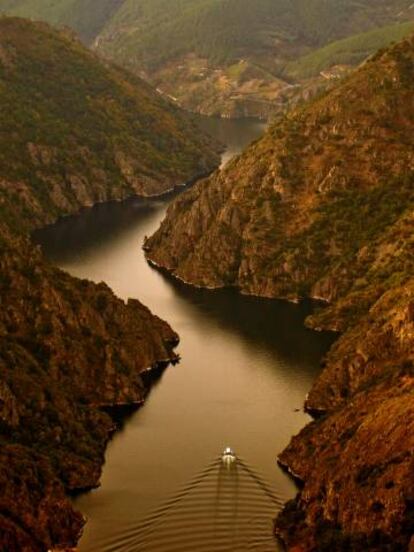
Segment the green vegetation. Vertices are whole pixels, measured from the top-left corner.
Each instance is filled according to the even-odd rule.
[[[414,208],[414,173],[408,173],[395,179],[389,178],[368,190],[348,190],[331,193],[319,211],[320,217],[308,233],[316,235],[320,233],[328,240],[334,233],[337,243],[340,247],[343,260],[352,260],[360,249],[367,244],[373,245],[375,239],[383,236],[386,229],[392,226],[403,216],[405,212],[410,213]]]
[[[156,194],[212,168],[218,160],[210,142],[188,117],[158,96],[147,84],[123,70],[103,62],[69,33],[53,30],[48,24],[16,18],[0,17],[0,285],[0,483],[2,487],[2,514],[0,518],[0,549],[12,552],[66,549],[76,545],[84,520],[75,512],[63,491],[89,488],[98,484],[107,439],[114,426],[109,416],[98,409],[102,405],[142,403],[148,386],[140,377],[140,371],[174,356],[170,343],[178,339],[169,326],[136,301],[123,302],[106,285],[77,280],[45,262],[39,249],[25,236],[36,227],[53,221],[57,216],[76,212],[83,206],[109,199],[120,199],[135,193]]]
[[[209,169],[217,159],[208,140],[190,120],[156,94],[140,79],[100,61],[77,41],[58,33],[43,23],[34,24],[21,19],[4,18],[0,20],[2,55],[0,63],[0,113],[2,122],[0,136],[0,175],[5,182],[20,182],[20,212],[15,214],[16,187],[11,185],[3,191],[8,200],[2,204],[3,220],[12,216],[27,221],[34,217],[39,209],[46,209],[50,216],[77,209],[84,203],[110,198],[120,198],[132,193],[156,194]]]
[[[229,63],[245,57],[255,57],[271,67],[275,64],[272,58],[291,57],[307,50],[313,50],[336,40],[398,20],[397,14],[409,8],[411,1],[405,0],[351,2],[347,0],[259,0],[151,0],[0,0],[0,10],[13,15],[45,20],[53,24],[70,26],[89,42],[99,34],[100,46],[104,51],[119,61],[153,68],[171,59],[190,53],[207,58],[216,64]],[[378,39],[371,37],[371,43]],[[355,43],[349,46],[354,49]]]
[[[376,29],[334,42],[326,46],[296,60],[287,64],[283,72],[287,77],[295,79],[304,79],[316,76],[322,71],[328,69],[333,66],[342,64],[349,65],[354,65],[359,63],[378,50],[387,46],[394,42],[398,42],[414,31],[414,22],[405,22]]]
[[[176,199],[157,232],[146,241],[147,257],[185,281],[203,287],[233,287],[248,295],[299,300],[304,297],[321,298],[327,304],[306,320],[309,327],[320,330],[331,329],[342,333],[324,359],[324,369],[306,399],[307,408],[321,416],[298,435],[279,459],[304,485],[296,500],[290,503],[275,524],[289,550],[348,551],[408,550],[412,533],[412,504],[407,502],[411,486],[413,440],[406,437],[414,434],[413,324],[414,286],[414,145],[414,35],[374,56],[331,90],[279,118],[264,136],[221,171]]]
[[[0,518],[0,549],[10,552],[55,550],[75,546],[84,521],[65,497],[64,490],[77,490],[96,486],[99,480],[105,447],[115,423],[98,406],[142,402],[147,389],[139,374],[141,370],[173,355],[168,340],[177,338],[166,324],[154,316],[137,301],[126,304],[115,296],[107,286],[73,278],[44,261],[39,251],[29,240],[11,234],[1,220],[0,225],[0,292],[2,304],[0,315],[0,483],[2,490],[2,514]]]
[[[367,190],[334,190],[328,194],[317,210],[314,222],[305,230],[289,238],[282,236],[283,247],[266,267],[271,270],[272,266],[277,270],[286,259],[290,259],[293,269],[305,274],[312,274],[312,278],[300,284],[300,295],[308,295],[315,281],[329,273],[335,274],[335,285],[348,295],[348,303],[341,313],[347,318],[347,324],[355,323],[366,311],[379,295],[389,289],[403,285],[412,277],[414,267],[410,253],[413,244],[412,240],[403,235],[410,229],[410,215],[414,210],[414,173],[409,172],[396,178],[390,177]],[[376,258],[381,248],[389,249],[390,253],[378,262]],[[365,248],[367,252],[365,256],[358,258],[358,253]],[[321,319],[326,316],[329,311],[325,309],[320,311]],[[267,239],[275,235],[275,228],[267,234]],[[332,244],[337,254],[332,254]]]
[[[4,12],[12,15],[24,17],[36,20],[43,20],[58,26],[66,25],[74,29],[84,41],[89,42],[97,35],[104,25],[122,2],[122,0],[0,0],[0,12]]]
[[[356,32],[368,30],[392,20],[389,2],[375,2],[371,0],[361,3],[338,0],[331,2],[320,0],[229,0],[125,0],[107,24],[102,35],[100,45],[105,52],[126,63],[137,63],[152,68],[190,52],[207,58],[214,63],[230,63],[243,57],[256,57],[262,60],[271,57],[289,56],[306,48],[313,49]],[[410,5],[406,0],[395,0],[391,2],[394,14]],[[105,44],[105,35],[111,37]],[[268,59],[269,66],[273,66],[273,61]]]
[[[332,294],[349,299],[342,321],[353,322],[388,288],[403,285],[413,272],[409,251],[412,244],[405,236],[409,228],[409,215],[414,207],[412,162],[413,86],[413,39],[408,39],[384,52],[380,52],[331,91],[279,119],[264,136],[229,166],[219,178],[211,177],[209,183],[178,198],[160,229],[148,242],[149,254],[156,263],[171,267],[182,278],[200,285],[219,285],[231,283],[249,293],[288,297]],[[203,211],[203,201],[217,208],[200,227],[209,229],[198,236],[199,213]],[[234,208],[238,214],[234,228],[228,219],[226,231],[219,225]],[[229,242],[221,251],[211,247],[218,237]],[[213,199],[216,193],[223,199],[217,204]],[[354,295],[347,295],[355,283]],[[197,221],[189,231],[192,220]]]
[[[236,117],[250,116],[265,118],[284,111],[288,105],[294,105],[326,85],[318,76],[321,70],[335,63],[358,63],[377,48],[385,46],[391,41],[400,39],[410,29],[408,21],[412,20],[411,0],[294,0],[238,0],[0,0],[0,12],[43,20],[58,26],[66,25],[75,30],[82,39],[107,58],[146,78],[165,94],[187,110],[215,116]],[[292,84],[301,79],[309,79],[300,86],[289,88],[287,81]]]

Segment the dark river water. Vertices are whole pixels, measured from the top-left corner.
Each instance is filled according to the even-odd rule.
[[[182,338],[178,349],[183,361],[178,365],[167,369],[155,385],[145,405],[127,418],[109,445],[100,488],[76,499],[76,507],[87,516],[88,522],[80,546],[80,552],[145,551],[163,552],[274,551],[279,549],[272,535],[272,522],[283,502],[296,494],[294,484],[276,465],[276,456],[310,419],[301,410],[305,396],[318,373],[320,359],[331,341],[329,336],[308,331],[303,326],[304,317],[310,312],[310,306],[240,296],[232,290],[214,291],[196,290],[175,281],[148,266],[141,250],[143,239],[158,227],[171,197],[161,199],[133,199],[125,202],[100,205],[43,230],[38,237],[50,259],[73,275],[105,282],[122,298],[137,297],[160,316],[168,320]],[[250,121],[207,121],[203,125],[227,144],[226,160],[263,132],[263,124]],[[239,456],[236,463],[226,467],[219,457],[225,446],[231,446]]]

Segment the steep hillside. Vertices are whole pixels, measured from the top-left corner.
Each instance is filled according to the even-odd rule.
[[[409,0],[351,2],[347,0],[336,0],[329,2],[322,0],[260,0],[253,2],[245,0],[175,0],[168,2],[161,0],[125,0],[97,38],[95,45],[98,51],[136,71],[140,71],[166,94],[176,98],[178,102],[187,108],[207,114],[220,114],[226,116],[256,115],[265,117],[281,108],[290,98],[309,94],[324,83],[307,83],[304,90],[291,90],[286,86],[293,83],[290,78],[286,83],[283,70],[286,63],[339,39],[380,27],[412,18],[414,14]],[[384,33],[369,52],[388,44],[387,37]],[[243,78],[237,73],[243,67]]]
[[[174,108],[168,105],[140,80],[101,62],[71,37],[51,30],[46,24],[6,18],[0,19],[0,440],[0,549],[9,552],[42,552],[75,547],[85,521],[73,508],[65,493],[98,485],[106,442],[116,426],[103,407],[142,404],[150,387],[152,376],[177,359],[174,349],[179,338],[167,324],[149,312],[138,300],[121,301],[106,285],[77,280],[49,265],[28,238],[28,233],[64,214],[69,214],[97,201],[122,198],[135,193],[159,193],[212,168],[218,159],[208,139]]]
[[[341,40],[333,42],[322,48],[315,50],[308,54],[288,63],[282,72],[288,79],[301,80],[317,76],[322,72],[339,65],[352,66],[356,65],[362,62],[379,49],[390,46],[394,42],[398,42],[411,34],[414,30],[414,21],[408,21],[406,22],[389,25],[351,36]]]
[[[143,403],[150,384],[149,368],[160,368],[176,358],[173,349],[179,339],[166,323],[155,317],[135,299],[126,304],[115,296],[106,285],[77,280],[45,263],[37,249],[25,239],[14,237],[2,226],[0,252],[0,445],[0,480],[1,484],[0,549],[10,552],[41,552],[75,546],[85,521],[74,509],[64,493],[98,486],[107,441],[115,426],[110,417],[102,411],[100,407]]]
[[[353,66],[376,50],[403,36],[403,27],[393,30],[388,26],[414,19],[414,10],[410,0],[365,0],[361,2],[345,0],[255,0],[152,0],[55,0],[0,0],[0,12],[43,20],[59,26],[66,25],[78,32],[83,40],[93,44],[100,53],[144,77],[161,91],[187,109],[205,114],[232,117],[255,116],[266,118],[285,109],[285,104],[295,103],[326,87],[327,83],[317,70],[321,63],[326,71],[339,62]],[[353,41],[335,42],[358,34]],[[381,28],[376,34],[358,35]]]
[[[413,447],[404,435],[411,435],[414,410],[414,154],[414,37],[376,56],[329,93],[278,121],[265,136],[222,170],[197,185],[173,202],[159,231],[145,243],[149,260],[184,280],[203,287],[236,286],[242,293],[296,300],[312,296],[328,304],[306,322],[314,329],[334,329],[342,333],[325,360],[325,368],[306,401],[309,410],[325,416],[305,430],[282,455],[280,461],[304,481],[304,489],[278,526],[283,538],[295,550],[348,550],[345,543],[353,541],[353,549],[378,550],[378,538],[406,548],[412,528],[412,475]],[[406,420],[404,427],[389,421],[384,403],[394,410],[397,418]],[[379,475],[390,478],[388,498],[384,499]],[[360,480],[359,473],[367,473],[368,483]],[[386,443],[376,446],[386,434]],[[366,440],[366,431],[371,432],[371,440]]]
[[[265,136],[225,168],[179,197],[172,205],[160,230],[147,243],[151,259],[162,263],[180,277],[196,284],[213,286],[236,285],[245,293],[293,298],[310,295],[331,301],[347,290],[355,275],[344,269],[350,260],[366,273],[372,263],[374,275],[379,266],[374,263],[377,254],[370,251],[386,240],[393,240],[389,233],[394,225],[401,224],[412,201],[413,144],[411,138],[414,108],[413,97],[411,39],[371,61],[329,94],[290,114],[273,125]],[[214,247],[218,238],[222,241],[223,248]],[[330,274],[335,275],[335,282],[326,281]],[[366,245],[370,250],[359,254]]]
[[[288,52],[317,47],[337,39],[380,26],[389,22],[402,20],[408,16],[412,5],[408,0],[377,1],[367,0],[360,2],[337,0],[328,3],[323,0],[259,0],[253,4],[245,0],[134,0],[54,0],[0,0],[0,11],[10,14],[45,21],[57,25],[68,25],[87,40],[97,36],[104,29],[100,40],[108,41],[109,50],[130,61],[134,58],[138,64],[150,68],[185,54],[193,53],[212,62],[235,62],[244,57],[261,56],[271,49],[273,54],[284,55]]]
[[[122,0],[11,0],[0,0],[0,11],[12,15],[38,20],[42,20],[58,26],[68,26],[75,30],[85,42],[90,43],[99,33],[118,8],[124,2]]]
[[[10,221],[16,214],[16,203],[20,209],[16,221],[52,220],[62,213],[75,212],[82,206],[109,199],[120,199],[132,194],[149,195],[159,194],[211,170],[219,160],[210,142],[191,121],[174,107],[168,104],[139,79],[100,61],[77,41],[41,23],[35,24],[17,18],[2,18],[0,22],[0,101],[1,121],[0,148],[0,186],[4,199],[0,208],[2,219]]]

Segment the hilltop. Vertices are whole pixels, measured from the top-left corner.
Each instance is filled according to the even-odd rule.
[[[403,23],[398,23],[377,28],[339,40],[332,42],[327,45],[301,57],[295,60],[288,62],[283,71],[286,78],[301,81],[319,76],[322,72],[338,66],[343,66],[348,67],[357,65],[361,63],[378,50],[387,46],[395,42],[399,42],[414,31],[414,21],[408,21]]]
[[[237,287],[242,293],[298,301],[306,297],[324,301],[327,305],[306,321],[310,328],[335,330],[341,334],[324,361],[324,369],[306,400],[308,410],[322,417],[305,429],[280,456],[280,462],[304,482],[303,490],[278,520],[278,532],[292,550],[379,550],[389,542],[405,550],[412,533],[412,476],[414,421],[414,227],[414,37],[378,54],[329,92],[283,117],[269,129],[266,135],[228,165],[175,200],[159,230],[145,243],[148,259],[186,282],[203,287]]]
[[[411,4],[405,0],[395,0],[390,2],[366,0],[359,3],[337,0],[328,3],[321,0],[311,0],[305,4],[304,0],[259,0],[253,4],[247,0],[174,0],[167,5],[161,0],[126,0],[109,20],[99,38],[99,44],[104,51],[116,53],[118,59],[129,58],[129,63],[141,63],[148,68],[154,68],[168,61],[189,53],[193,53],[214,63],[233,63],[243,58],[252,58],[270,63],[269,67],[275,67],[284,56],[319,47],[338,39],[379,27],[387,23],[400,21],[404,10],[408,10]],[[275,58],[272,62],[266,58],[270,51]]]

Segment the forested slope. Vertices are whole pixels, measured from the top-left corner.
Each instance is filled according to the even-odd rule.
[[[29,237],[31,230],[99,201],[124,198],[137,193],[155,195],[213,168],[219,159],[209,139],[202,135],[192,122],[137,78],[100,60],[69,33],[52,30],[46,23],[34,23],[16,18],[0,18],[0,448],[0,549],[9,552],[40,552],[69,549],[76,545],[86,520],[75,511],[66,493],[98,485],[107,441],[116,426],[102,407],[143,404],[151,384],[151,370],[161,370],[176,359],[177,334],[137,300],[122,301],[106,285],[75,279],[47,263]]]
[[[315,93],[327,83],[319,77],[319,70],[328,70],[337,63],[354,66],[377,49],[403,37],[405,28],[398,26],[414,19],[414,9],[410,0],[364,0],[359,2],[346,0],[238,0],[108,0],[103,2],[72,0],[0,0],[0,11],[49,21],[55,25],[69,25],[103,55],[139,74],[187,109],[206,114],[230,117],[257,116],[265,118]]]
[[[82,206],[110,199],[121,199],[133,194],[156,195],[166,191],[212,169],[220,161],[214,147],[189,118],[165,101],[142,80],[101,61],[78,41],[41,23],[33,23],[17,18],[2,18],[0,22],[0,99],[1,121],[0,146],[0,188],[3,194],[2,219],[11,222],[17,215],[17,224],[55,218],[62,213],[76,212]]]

